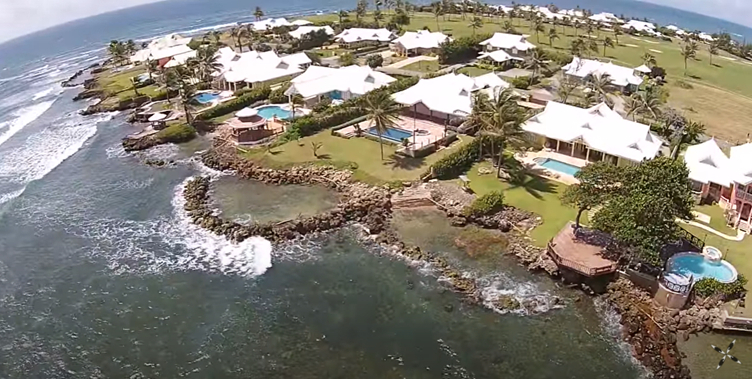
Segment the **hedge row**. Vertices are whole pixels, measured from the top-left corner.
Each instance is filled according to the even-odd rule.
[[[469,170],[474,163],[480,160],[480,148],[483,143],[483,150],[488,151],[493,140],[496,147],[500,146],[500,142],[497,137],[489,136],[478,136],[470,143],[459,148],[452,153],[442,158],[435,163],[425,172],[420,177],[425,177],[429,175],[433,172],[433,177],[440,179],[450,179],[455,178]]]
[[[269,97],[271,90],[267,85],[250,91],[236,98],[217,105],[215,107],[211,108],[196,116],[197,120],[206,120],[221,116],[238,111],[253,104],[258,101],[265,100]]]
[[[163,142],[177,143],[191,141],[196,135],[196,130],[190,125],[181,123],[177,124],[171,125],[160,131],[156,135],[157,139]]]
[[[504,207],[504,194],[500,191],[493,191],[477,198],[468,206],[463,211],[463,213],[469,216],[483,216],[496,213]]]
[[[708,297],[717,295],[721,296],[723,300],[727,301],[741,297],[746,291],[744,287],[747,283],[747,279],[742,275],[740,273],[736,281],[731,283],[722,283],[715,279],[711,278],[705,278],[698,281],[694,284],[694,289],[696,294],[702,297]]]

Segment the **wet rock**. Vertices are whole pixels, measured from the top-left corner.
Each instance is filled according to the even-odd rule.
[[[444,307],[444,310],[447,312],[452,312],[454,310],[454,306],[450,304],[446,304]]]
[[[521,305],[519,301],[513,297],[508,295],[500,295],[497,299],[493,301],[493,305],[499,309],[504,310],[515,310],[519,309]]]

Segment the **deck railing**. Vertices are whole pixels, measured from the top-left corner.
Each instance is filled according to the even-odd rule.
[[[581,273],[584,275],[592,277],[602,274],[614,272],[616,269],[616,264],[612,264],[608,266],[595,268],[590,268],[581,264],[566,258],[561,257],[554,251],[553,244],[549,242],[548,247],[548,254],[557,265],[566,267],[572,269]]]
[[[680,294],[684,294],[688,293],[691,289],[693,278],[690,276],[688,284],[683,285],[672,282],[667,280],[663,274],[661,274],[658,279],[660,284],[666,288],[672,291]]]

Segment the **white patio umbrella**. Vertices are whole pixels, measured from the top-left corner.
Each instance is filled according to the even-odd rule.
[[[249,108],[246,107],[237,112],[235,115],[237,117],[243,118],[256,116],[259,112],[255,109]]]
[[[167,116],[166,114],[157,112],[158,113],[154,113],[148,120],[150,122],[155,122],[163,120],[168,117]]]

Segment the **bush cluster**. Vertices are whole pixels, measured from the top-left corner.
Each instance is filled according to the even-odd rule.
[[[479,146],[483,137],[478,137],[470,143],[461,147],[454,152],[442,158],[432,165],[428,172],[420,176],[423,177],[431,173],[431,168],[433,171],[433,177],[440,179],[449,179],[454,178],[470,169],[470,168],[479,158]]]
[[[527,77],[516,77],[512,79],[511,78],[510,83],[514,88],[521,89],[528,89],[528,88],[530,84],[530,79]]]
[[[285,83],[278,88],[272,91],[271,92],[268,98],[269,102],[273,104],[277,104],[284,103],[288,102],[288,96],[284,94],[290,86],[290,83]]]
[[[156,135],[157,139],[163,142],[175,143],[186,142],[192,140],[196,135],[196,130],[190,125],[181,123],[171,125],[160,131]]]
[[[500,191],[493,191],[477,198],[468,206],[463,211],[463,213],[468,216],[481,216],[490,215],[499,212],[504,207],[504,194]]]
[[[481,51],[482,47],[479,43],[489,38],[489,35],[483,34],[471,37],[460,37],[456,39],[442,43],[440,47],[439,59],[439,63],[444,64],[453,64],[475,59]]]
[[[271,91],[268,86],[263,86],[247,92],[238,97],[215,106],[196,116],[197,120],[206,120],[221,116],[238,111],[253,104],[258,101],[265,100],[270,97]]]
[[[697,295],[703,297],[708,297],[718,295],[722,297],[726,301],[741,297],[746,291],[744,287],[747,283],[747,279],[743,275],[739,274],[737,280],[731,283],[724,283],[712,278],[705,278],[698,281],[694,284],[694,290]]]

